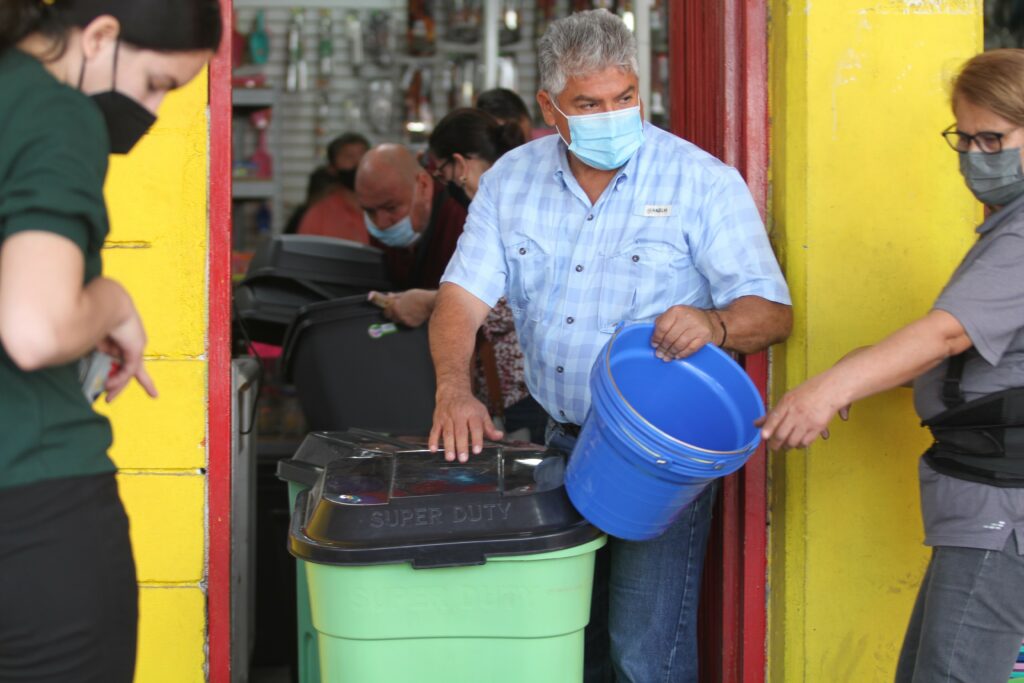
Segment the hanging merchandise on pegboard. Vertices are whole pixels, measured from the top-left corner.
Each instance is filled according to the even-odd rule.
[[[428,56],[434,54],[436,46],[436,33],[435,2],[431,0],[408,0],[408,11],[407,47],[409,55],[420,56]]]
[[[291,92],[304,91],[308,89],[308,65],[305,58],[303,39],[305,20],[304,16],[305,11],[301,9],[292,10],[287,34],[288,60],[286,72],[286,91]]]
[[[329,142],[333,120],[331,116],[330,97],[333,70],[334,50],[333,22],[330,10],[321,9],[318,24],[317,55],[317,67],[316,90],[317,96],[315,129],[315,155],[322,158]]]

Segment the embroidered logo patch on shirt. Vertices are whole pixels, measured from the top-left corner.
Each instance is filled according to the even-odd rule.
[[[645,205],[643,212],[644,217],[667,217],[671,216],[672,209],[671,205]]]

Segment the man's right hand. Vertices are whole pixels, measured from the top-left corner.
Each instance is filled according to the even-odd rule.
[[[451,462],[458,458],[459,462],[466,463],[469,458],[469,448],[475,454],[482,452],[484,438],[495,440],[503,438],[503,432],[497,429],[491,419],[485,406],[468,391],[449,391],[439,390],[433,418],[433,424],[428,443],[431,452],[437,452],[440,443],[444,446],[446,460]]]

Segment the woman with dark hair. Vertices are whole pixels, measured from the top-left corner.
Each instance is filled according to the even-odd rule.
[[[513,316],[505,299],[500,299],[480,329],[475,372],[475,381],[481,398],[494,416],[500,417],[507,436],[524,438],[542,444],[548,416],[529,393],[525,383],[523,360],[515,330]],[[525,141],[518,123],[500,121],[486,111],[465,108],[454,110],[444,117],[434,129],[429,142],[431,153],[437,162],[436,174],[440,179],[449,183],[449,191],[454,196],[464,195],[467,203],[476,195],[481,177],[502,155]]]
[[[479,109],[461,108],[448,113],[436,126],[429,139],[429,146],[436,163],[435,175],[464,192],[468,197],[467,203],[476,193],[481,175],[506,152],[524,143],[525,139],[517,123],[502,123],[489,113]]]
[[[532,120],[528,109],[522,98],[513,91],[505,88],[495,88],[479,93],[475,105],[477,109],[487,112],[503,123],[516,123],[521,129],[525,140],[530,141],[532,137]]]
[[[109,422],[92,409],[94,369],[100,368],[96,383],[111,401],[134,379],[153,397],[157,392],[142,363],[147,336],[131,297],[119,283],[102,275],[101,249],[109,229],[103,191],[109,153],[127,153],[151,126],[165,94],[195,78],[221,42],[220,6],[215,0],[5,0],[0,3],[0,220],[0,681],[73,682],[80,681],[129,682],[134,674],[138,606],[136,579],[126,518],[107,451],[112,439]],[[103,359],[112,359],[114,371],[106,373]]]

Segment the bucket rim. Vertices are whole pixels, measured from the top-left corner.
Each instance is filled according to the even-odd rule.
[[[605,370],[612,386],[622,403],[638,420],[653,431],[660,437],[685,448],[706,454],[720,456],[734,456],[744,454],[756,447],[759,438],[759,434],[749,443],[738,449],[730,450],[717,450],[703,448],[674,437],[652,423],[638,412],[623,394],[611,369],[610,360],[612,350],[619,335],[623,330],[633,326],[621,323],[614,332],[606,347],[605,356]],[[711,346],[712,350],[718,347]]]

